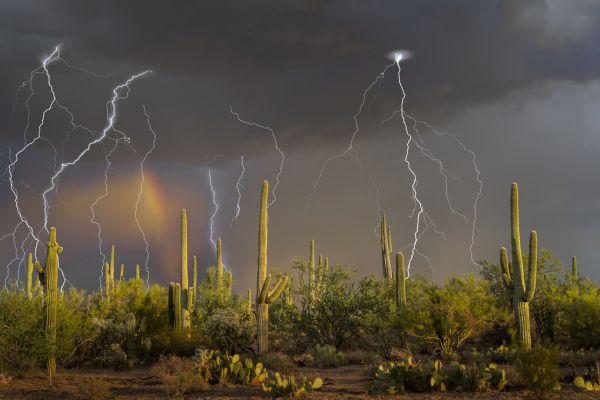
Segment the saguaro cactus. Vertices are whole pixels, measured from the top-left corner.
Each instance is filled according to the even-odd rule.
[[[175,283],[173,295],[174,322],[175,330],[179,332],[183,332],[183,323],[182,319],[183,315],[182,313],[181,294],[181,286],[179,283]]]
[[[49,231],[49,236],[47,244],[47,252],[45,264],[44,268],[38,263],[34,264],[39,273],[44,275],[44,285],[45,295],[44,299],[45,317],[45,326],[48,344],[48,376],[51,383],[56,371],[56,337],[58,304],[58,255],[62,253],[63,249],[58,245],[56,237],[56,227],[51,227]]]
[[[527,282],[525,278],[524,266],[520,238],[519,215],[518,188],[517,183],[513,183],[511,190],[511,237],[512,259],[510,263],[508,259],[506,247],[501,247],[500,254],[501,264],[503,280],[506,287],[512,296],[519,344],[526,349],[531,349],[531,337],[529,303],[533,298],[535,292],[537,271],[537,235],[536,231],[532,231],[530,235]]]
[[[136,342],[135,338],[136,334],[136,326],[137,324],[135,314],[131,313],[126,314],[125,319],[124,327],[126,339],[126,351],[128,366],[130,370],[133,366],[133,362],[135,357],[135,346]]]
[[[263,354],[268,352],[268,346],[269,304],[277,299],[281,294],[287,285],[288,277],[286,276],[279,281],[275,286],[273,290],[270,290],[271,275],[267,273],[267,260],[268,228],[268,182],[265,180],[262,187],[259,222],[258,247],[257,291],[257,298],[256,302],[257,314],[257,350],[258,354]]]
[[[198,280],[197,269],[197,258],[194,254],[193,259],[193,263],[192,280],[193,288],[192,292],[193,298],[193,302],[195,303],[197,295],[197,288],[198,288],[197,284]]]
[[[124,280],[125,276],[125,265],[123,264],[122,263],[120,267],[119,282],[122,282]]]
[[[577,261],[576,256],[573,256],[572,258],[571,271],[571,277],[574,282],[577,282],[579,278],[578,273],[577,265]]]
[[[26,293],[28,298],[31,299],[33,298],[32,281],[34,265],[33,264],[33,258],[32,253],[28,253],[27,266],[27,276],[26,289]]]
[[[175,303],[174,299],[175,293],[175,284],[174,282],[170,282],[168,290],[168,315],[169,325],[174,329],[176,328],[175,321]]]
[[[110,266],[110,273],[111,285],[110,284],[111,291],[114,287],[115,269],[115,248],[114,243],[111,247]]]
[[[193,301],[192,297],[188,300],[188,290],[189,286],[188,275],[188,234],[187,213],[186,209],[182,209],[181,212],[181,281],[180,290],[184,293],[183,303],[181,311],[182,313],[180,317],[183,330],[191,327],[190,317],[192,311],[187,307],[189,302]],[[181,303],[181,298],[178,299]]]
[[[225,282],[224,281],[224,266],[222,258],[222,242],[221,238],[218,238],[217,241],[217,288],[222,288]]]
[[[105,289],[104,287],[106,297],[110,300],[111,286],[111,280],[112,282],[111,276],[110,265],[108,261],[106,261],[104,267],[104,273],[105,285],[104,283]]]
[[[135,273],[135,279],[136,281],[140,281],[141,277],[140,276],[140,265],[138,264],[136,264]]]
[[[396,255],[396,306],[397,310],[401,310],[403,308],[407,305],[406,284],[406,270],[404,260],[404,256],[402,252],[398,252]]]
[[[248,315],[252,313],[253,302],[252,301],[252,295],[251,288],[249,288],[247,292],[246,312]]]
[[[383,273],[384,276],[390,284],[393,282],[393,275],[391,262],[392,244],[391,231],[391,227],[387,223],[387,219],[385,214],[382,214],[380,226],[380,236],[382,257]]]

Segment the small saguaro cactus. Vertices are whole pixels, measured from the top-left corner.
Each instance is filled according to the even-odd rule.
[[[249,316],[252,312],[253,303],[252,300],[252,292],[250,287],[247,292],[246,311],[246,312]]]
[[[309,296],[308,300],[309,312],[312,307],[312,303],[315,301],[316,291],[316,284],[315,249],[315,240],[313,239],[310,243],[310,249],[308,270],[308,284]]]
[[[380,226],[380,237],[382,257],[383,274],[389,284],[393,283],[393,275],[391,261],[392,247],[391,228],[388,224],[386,215],[382,214]]]
[[[126,339],[126,351],[128,366],[130,370],[133,366],[133,362],[135,357],[136,331],[136,324],[137,326],[136,318],[134,314],[130,312],[125,317],[124,328]]]
[[[406,286],[406,271],[404,259],[404,256],[402,252],[398,252],[396,255],[396,306],[397,310],[401,310],[402,308],[406,307],[407,303]]]
[[[578,273],[577,265],[577,261],[576,256],[573,256],[572,258],[571,271],[571,277],[574,282],[577,282],[579,278]]]
[[[141,280],[140,273],[140,265],[138,264],[136,264],[135,273],[135,279],[136,281],[140,281]]]
[[[122,282],[124,280],[125,276],[125,265],[123,264],[121,264],[120,269],[119,282]]]
[[[222,256],[222,242],[221,238],[218,238],[217,241],[217,288],[221,289],[224,285],[224,266]]]
[[[56,237],[56,227],[51,227],[49,231],[49,236],[47,244],[47,254],[44,268],[38,261],[35,266],[39,274],[44,275],[44,285],[45,295],[44,299],[45,319],[44,318],[47,339],[48,343],[48,376],[51,383],[56,371],[56,338],[58,305],[58,267],[59,263],[58,256],[63,251],[62,247],[58,245]]]
[[[33,298],[33,291],[32,287],[33,279],[33,272],[34,268],[33,261],[33,257],[32,253],[28,253],[27,266],[27,276],[26,289],[26,293],[28,298],[31,299]]]
[[[194,305],[196,300],[198,287],[197,263],[197,258],[194,254],[193,259],[193,263],[192,280],[193,289],[192,291]]]
[[[112,282],[110,270],[110,265],[108,261],[106,261],[104,267],[104,274],[105,284],[104,282],[105,289],[104,287],[106,297],[110,300],[111,286],[111,280]]]
[[[502,247],[500,251],[500,255],[503,281],[507,289],[512,296],[513,300],[513,305],[517,327],[518,342],[523,348],[527,350],[531,348],[531,336],[529,303],[533,298],[535,292],[537,272],[537,235],[536,231],[532,231],[530,235],[527,282],[525,277],[523,257],[521,247],[519,220],[519,208],[518,187],[517,183],[513,183],[511,190],[511,237],[512,259],[509,263],[506,248]]]
[[[259,222],[258,249],[257,291],[257,298],[256,302],[257,314],[257,352],[259,355],[267,353],[269,345],[268,338],[269,314],[269,304],[277,299],[281,294],[287,285],[288,277],[286,276],[279,281],[271,291],[270,289],[271,275],[267,273],[267,261],[268,229],[268,193],[269,189],[268,182],[266,179],[263,183],[261,196]]]
[[[168,290],[168,317],[169,325],[174,329],[176,328],[175,321],[175,304],[174,300],[175,290],[175,284],[174,282],[170,282]]]
[[[183,316],[182,312],[181,293],[181,286],[179,283],[175,283],[174,291],[173,296],[174,321],[175,330],[178,332],[183,332],[183,322],[182,318]]]
[[[110,275],[111,283],[110,287],[111,291],[114,287],[115,269],[115,248],[114,243],[111,247],[110,266]]]

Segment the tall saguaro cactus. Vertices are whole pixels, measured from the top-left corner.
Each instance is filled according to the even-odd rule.
[[[277,299],[286,287],[288,280],[287,275],[283,278],[275,285],[274,289],[270,290],[271,275],[267,273],[267,260],[268,228],[268,181],[264,180],[262,188],[259,220],[258,249],[257,289],[257,298],[256,302],[257,316],[257,350],[258,354],[263,354],[268,352],[269,343],[268,338],[269,312],[269,304]]]
[[[111,286],[110,284],[111,291],[114,287],[115,269],[115,248],[114,243],[111,247],[110,264],[110,274],[109,274],[111,281]]]
[[[112,282],[111,276],[110,265],[108,261],[106,261],[104,267],[105,291],[106,298],[110,300],[111,286],[111,280]]]
[[[406,271],[404,259],[404,256],[402,252],[398,252],[396,255],[396,309],[399,310],[407,306],[406,281]]]
[[[572,281],[577,282],[579,278],[578,273],[577,264],[577,260],[576,256],[572,256],[571,273]]]
[[[189,291],[188,268],[188,232],[187,213],[186,209],[182,209],[181,212],[181,280],[180,291],[184,294],[183,303],[180,309],[181,317],[180,315],[182,329],[191,329],[191,324],[190,318],[191,312],[191,308],[187,306],[192,304],[193,298]],[[180,305],[182,302],[181,296],[179,299],[175,299],[175,302],[179,301]],[[176,329],[179,329],[178,325]]]
[[[530,236],[527,281],[525,277],[523,257],[521,247],[519,220],[519,208],[518,187],[517,183],[513,183],[511,190],[511,237],[512,261],[508,261],[507,251],[505,247],[501,247],[500,254],[503,282],[512,296],[519,343],[524,349],[531,349],[531,336],[529,304],[533,297],[535,292],[537,272],[537,235],[536,231],[532,231]]]
[[[49,231],[49,236],[47,244],[47,252],[45,264],[43,269],[39,262],[35,264],[37,271],[44,276],[44,286],[45,294],[44,298],[45,320],[45,326],[48,345],[48,361],[47,366],[50,383],[56,373],[56,335],[58,307],[58,267],[59,263],[58,256],[63,251],[62,247],[58,245],[56,237],[56,227],[51,227]]]
[[[393,281],[393,276],[391,260],[392,247],[391,228],[388,224],[386,215],[382,214],[380,226],[380,235],[382,258],[383,274],[390,285]]]

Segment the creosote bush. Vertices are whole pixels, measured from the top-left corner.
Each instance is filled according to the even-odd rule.
[[[559,379],[558,358],[558,350],[552,347],[546,348],[538,345],[531,348],[530,350],[522,349],[517,353],[517,360],[515,364],[522,385],[529,389],[534,397],[538,399],[543,399],[551,392],[560,389]]]

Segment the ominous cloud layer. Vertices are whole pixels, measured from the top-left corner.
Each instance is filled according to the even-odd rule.
[[[277,203],[271,212],[273,264],[289,267],[292,257],[305,254],[309,238],[316,238],[323,252],[363,273],[378,272],[377,240],[373,234],[378,211],[371,179],[379,186],[380,209],[392,215],[398,249],[409,243],[415,220],[411,219],[410,176],[400,161],[406,140],[397,121],[379,129],[379,122],[400,106],[400,93],[392,69],[368,97],[356,145],[366,171],[359,169],[352,157],[336,161],[327,172],[308,213],[303,212],[322,161],[347,145],[363,90],[389,62],[383,56],[392,49],[410,48],[417,56],[402,66],[409,112],[457,134],[476,151],[485,183],[480,205],[475,258],[493,258],[507,236],[507,190],[512,179],[522,183],[524,229],[537,228],[543,247],[554,248],[562,259],[577,253],[586,272],[594,276],[594,244],[600,237],[597,180],[597,136],[600,59],[600,6],[594,0],[565,1],[431,1],[338,2],[334,1],[222,2],[94,1],[0,2],[0,147],[14,150],[22,143],[26,117],[23,105],[14,106],[16,88],[58,42],[67,61],[110,76],[98,79],[58,64],[51,66],[60,95],[83,124],[100,130],[104,121],[104,106],[112,87],[133,72],[149,68],[154,74],[135,84],[131,98],[122,105],[117,126],[131,136],[133,146],[143,153],[151,143],[140,106],[145,104],[160,138],[147,166],[168,209],[162,223],[144,197],[142,223],[150,230],[151,270],[173,272],[155,275],[158,282],[176,278],[178,209],[187,207],[194,219],[195,251],[204,256],[203,265],[213,262],[207,227],[212,205],[204,164],[215,154],[225,155],[211,166],[222,203],[215,230],[225,239],[229,263],[237,275],[240,287],[250,285],[254,267],[258,186],[265,177],[273,183],[279,161],[268,132],[241,125],[229,112],[231,106],[246,119],[274,127],[287,158]],[[89,204],[103,189],[103,148],[96,148],[78,169],[67,172],[53,201],[52,222],[65,232],[63,264],[75,282],[90,286],[97,276],[79,271],[98,267],[97,233],[90,221]],[[436,269],[433,273],[420,257],[415,270],[439,280],[451,274],[477,271],[468,258],[470,227],[448,211],[438,167],[414,152],[414,164],[423,178],[419,186],[431,215],[448,237],[427,233],[421,251],[430,255]],[[105,242],[118,241],[126,264],[141,260],[143,249],[130,211],[136,200],[139,156],[124,146],[115,154],[109,196],[97,209],[105,227]],[[463,179],[451,184],[449,193],[460,211],[472,218],[472,204],[477,188],[468,154],[452,143],[425,132],[425,142],[446,159],[448,168]],[[16,171],[27,214],[39,224],[40,195],[54,159],[42,143],[23,159]],[[246,156],[248,169],[239,224],[230,225],[235,208],[235,186],[241,153]],[[50,116],[44,135],[59,144],[65,139],[68,118],[58,111]],[[16,219],[7,183],[1,183],[2,233],[11,231]],[[32,121],[38,119],[49,94],[39,78],[32,104]],[[66,146],[65,157],[73,156],[87,137],[82,135]],[[0,244],[2,260],[10,261],[14,251],[8,239]],[[29,92],[22,92],[16,102],[22,104]]]

